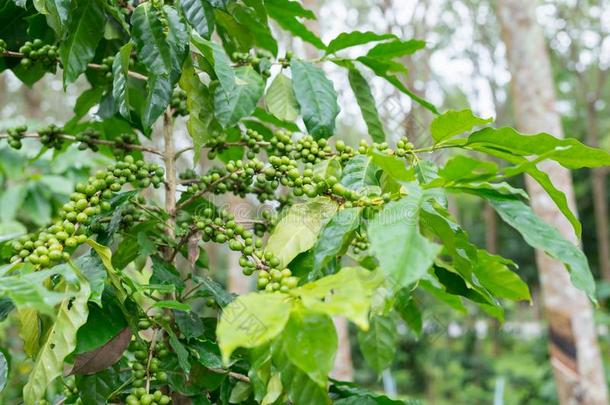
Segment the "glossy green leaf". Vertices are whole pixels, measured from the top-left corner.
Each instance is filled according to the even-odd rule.
[[[369,331],[358,331],[358,340],[361,351],[366,361],[373,369],[379,373],[388,368],[394,358],[396,352],[397,338],[397,326],[393,318],[389,316],[378,316],[371,317]]]
[[[397,181],[414,181],[415,179],[413,172],[407,169],[404,160],[397,157],[375,152],[370,152],[369,155],[373,164],[380,168],[392,178]]]
[[[81,278],[80,289],[72,300],[65,299],[60,306],[55,321],[46,335],[46,339],[40,350],[27,382],[23,389],[24,403],[33,404],[42,398],[47,388],[53,380],[62,374],[64,366],[64,359],[76,348],[76,337],[78,329],[86,322],[88,314],[87,302],[91,293],[87,282]]]
[[[191,364],[189,360],[189,353],[186,348],[178,338],[173,332],[169,332],[169,342],[171,347],[176,354],[180,366],[186,375],[188,375],[191,369]]]
[[[191,309],[190,305],[176,301],[177,300],[161,300],[161,301],[154,302],[153,307],[170,309],[182,311],[190,311]]]
[[[213,69],[213,71],[220,84],[227,98],[227,100],[232,91],[235,84],[235,72],[231,65],[231,61],[226,54],[221,46],[215,42],[204,39],[196,35],[194,35],[191,40],[195,46],[204,56]]]
[[[410,187],[408,195],[400,200],[389,203],[383,209],[371,222],[368,227],[368,233],[372,251],[380,263],[380,267],[386,274],[391,283],[395,284],[395,288],[406,286],[420,279],[430,267],[440,250],[440,246],[424,237],[420,232],[419,221],[421,207],[426,197],[426,193],[417,187]]]
[[[294,365],[304,372],[321,387],[326,389],[328,374],[333,370],[334,358],[338,343],[334,324],[328,316],[301,310],[293,311],[281,337],[281,341],[286,355]]]
[[[470,109],[460,111],[452,110],[447,111],[433,119],[430,126],[431,134],[435,142],[439,142],[469,131],[475,127],[481,125],[485,125],[493,121],[493,118],[485,119],[481,118],[474,115]]]
[[[70,20],[66,29],[67,36],[65,40],[61,42],[59,51],[64,73],[64,85],[67,85],[75,81],[79,75],[85,71],[89,62],[93,59],[97,46],[103,35],[103,30],[99,28],[105,23],[105,17],[100,1],[78,0],[74,9],[70,11]]]
[[[494,154],[495,149],[519,156],[535,156],[553,152],[549,154],[549,158],[556,161],[565,167],[571,169],[599,167],[610,165],[610,152],[584,145],[575,139],[561,139],[545,133],[541,133],[533,135],[524,135],[511,128],[486,128],[472,134],[467,140],[465,146],[488,153]]]
[[[498,256],[490,254],[488,251],[478,249],[477,254],[477,263],[474,269],[476,275],[481,284],[491,292],[494,296],[515,300],[531,300],[531,297],[528,285],[514,272],[510,270],[508,266],[511,262]]]
[[[280,260],[281,266],[285,266],[300,253],[310,249],[316,242],[319,233],[323,226],[333,215],[337,209],[337,204],[328,198],[320,197],[300,204],[295,204],[289,208],[287,213],[277,224],[267,242],[266,251],[272,253]]]
[[[265,98],[266,107],[269,112],[281,120],[294,121],[298,116],[299,112],[299,108],[293,88],[292,80],[282,73],[279,73],[275,78],[267,91]]]
[[[184,68],[180,81],[180,87],[186,92],[187,98],[187,108],[189,112],[187,127],[189,134],[192,137],[195,156],[194,161],[199,162],[202,147],[205,141],[209,140],[213,135],[214,109],[208,89],[201,81],[197,75],[193,67],[190,65]]]
[[[317,48],[323,50],[327,47],[325,44],[298,19],[297,17],[316,18],[309,10],[304,10],[298,2],[285,0],[267,0],[265,3],[266,9],[270,17],[274,19],[282,28],[296,36],[313,45]]]
[[[403,288],[395,296],[394,308],[399,315],[406,324],[415,334],[420,335],[422,332],[423,327],[422,314],[408,289]]]
[[[334,132],[336,118],[339,112],[339,107],[337,103],[337,94],[331,81],[327,78],[322,70],[309,62],[293,59],[291,62],[291,67],[294,90],[297,100],[300,106],[302,116],[309,133],[316,139],[330,137]]]
[[[333,316],[335,315],[344,316],[363,329],[368,329],[368,315],[371,305],[371,298],[374,291],[381,283],[380,273],[357,267],[345,267],[337,273],[306,284],[290,292],[290,294],[300,297],[304,307],[312,311]]]
[[[121,384],[119,373],[115,368],[109,368],[93,375],[78,375],[75,380],[76,386],[79,391],[79,395],[83,402],[83,403],[100,404],[106,403],[109,397]]]
[[[282,393],[283,389],[281,378],[279,373],[273,373],[268,382],[266,389],[265,395],[261,401],[261,405],[270,405],[276,402]]]
[[[589,296],[591,300],[595,301],[595,283],[588,264],[587,258],[579,248],[565,238],[552,226],[544,222],[533,212],[529,206],[518,200],[501,200],[487,199],[505,222],[517,230],[523,237],[528,244],[537,249],[542,250],[552,257],[564,263],[570,271],[571,280],[576,287],[582,290]]]
[[[380,143],[386,141],[386,135],[378,113],[375,100],[373,96],[367,79],[354,67],[354,68],[348,70],[348,77],[350,85],[353,91],[365,122],[367,126],[369,134],[374,142]]]
[[[235,68],[235,83],[228,95],[224,91],[222,87],[217,87],[214,96],[214,103],[216,116],[219,122],[225,127],[229,127],[235,125],[241,118],[251,115],[254,111],[258,102],[262,96],[264,91],[264,82],[261,76],[250,66]]]
[[[392,34],[378,34],[374,32],[368,31],[363,32],[359,31],[355,31],[347,33],[345,32],[341,33],[329,43],[326,49],[326,54],[331,54],[344,49],[355,46],[389,39],[396,39],[397,37]]]
[[[130,109],[128,85],[129,75],[128,76],[129,69],[130,57],[133,45],[131,42],[122,47],[116,55],[113,64],[113,80],[112,95],[120,113],[125,118],[130,119]]]
[[[74,351],[75,354],[79,354],[89,352],[99,348],[106,344],[123,330],[128,324],[126,319],[116,298],[108,294],[104,294],[103,307],[93,303],[88,303],[89,313],[86,323],[78,330],[77,337],[77,345]]]
[[[78,258],[74,263],[76,267],[80,269],[84,276],[90,284],[91,292],[90,300],[101,306],[101,302],[102,294],[104,290],[107,278],[106,270],[99,256],[89,253]]]
[[[186,47],[188,43],[188,37],[186,30],[177,13],[172,7],[164,6],[162,10],[154,8],[151,3],[144,3],[137,6],[131,18],[133,40],[135,44],[139,61],[146,66],[147,70],[155,76],[162,76],[173,84],[177,81],[186,52]],[[149,86],[150,89],[158,86]]]
[[[419,40],[397,40],[380,44],[379,44],[374,47],[367,53],[367,57],[374,58],[391,59],[412,54],[417,51],[424,48],[426,44],[425,41]]]
[[[341,178],[342,170],[341,164],[339,158],[335,156],[329,159],[325,159],[315,164],[313,168],[314,176],[318,175],[327,180],[331,175],[338,179]]]
[[[180,8],[185,17],[188,22],[201,37],[209,39],[212,34],[214,27],[214,15],[213,8],[207,0],[180,0],[179,3]]]
[[[290,402],[295,405],[309,405],[313,404],[320,405],[331,404],[326,387],[322,387],[311,378],[295,364],[291,361],[282,344],[277,344],[273,351],[273,364],[280,374],[282,384],[285,389]]]
[[[349,189],[357,191],[364,191],[371,186],[378,186],[379,184],[376,175],[378,168],[374,165],[370,156],[358,154],[348,161],[343,170],[341,180],[341,184]]]
[[[277,336],[284,328],[293,306],[287,295],[278,293],[250,293],[239,297],[224,308],[217,329],[217,337],[224,364],[228,363],[231,354],[237,347],[252,348],[261,345]]]
[[[52,276],[59,274],[69,276],[67,268],[58,266],[53,268],[24,274],[23,273],[1,278],[0,289],[0,296],[6,297],[10,298],[16,307],[34,309],[48,315],[53,316],[55,313],[55,306],[66,299],[72,296],[72,292],[59,292],[48,290],[44,283]]]
[[[498,173],[498,166],[496,163],[489,161],[482,161],[463,155],[457,155],[450,158],[444,166],[439,169],[438,173],[443,179],[451,181],[472,181],[488,179]]]
[[[325,226],[322,230],[316,243],[312,250],[314,257],[314,266],[312,270],[313,274],[318,274],[339,254],[347,248],[346,245],[353,235],[353,233],[360,223],[361,208],[346,208],[339,211]]]

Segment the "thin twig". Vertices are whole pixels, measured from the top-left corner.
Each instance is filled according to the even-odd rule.
[[[21,58],[25,58],[26,56],[25,54],[18,52],[8,51],[4,51],[1,55],[6,57]],[[127,74],[133,78],[145,81],[148,80],[148,77],[144,75],[134,71],[128,71]],[[103,65],[92,63],[90,63],[86,66],[91,69],[98,70],[102,69]],[[56,62],[61,65],[61,61],[57,58]]]
[[[244,382],[250,382],[250,378],[245,375],[238,373],[219,368],[208,368],[210,371],[221,374],[226,374],[230,376],[231,377]]]
[[[154,148],[142,145],[136,144],[129,144],[121,142],[112,141],[108,140],[94,139],[90,139],[85,142],[88,143],[97,145],[101,145],[110,146],[121,149],[132,150],[137,150],[161,156],[163,155],[162,152]],[[81,142],[71,135],[59,134],[56,136],[60,139],[70,142]],[[41,136],[37,133],[26,133],[19,137],[24,138],[30,138],[35,139]],[[9,138],[9,134],[0,134],[0,139],[5,139]]]

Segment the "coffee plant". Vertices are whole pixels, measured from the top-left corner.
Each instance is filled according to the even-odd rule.
[[[0,0],[0,70],[8,70],[29,86],[50,72],[62,71],[64,87],[86,82],[91,86],[79,96],[72,120],[42,128],[10,127],[0,137],[7,147],[19,150],[26,142],[58,158],[74,148],[115,160],[95,173],[52,212],[52,224],[0,242],[0,315],[18,320],[25,354],[33,361],[22,395],[24,404],[183,404],[259,403],[264,404],[400,404],[398,400],[329,378],[338,344],[332,316],[346,317],[358,327],[358,343],[366,361],[377,373],[387,368],[394,357],[398,321],[417,331],[421,325],[415,292],[430,294],[460,312],[467,302],[502,321],[502,300],[531,300],[527,285],[518,277],[516,263],[475,246],[447,209],[447,195],[465,193],[488,202],[529,244],[564,262],[573,282],[594,300],[594,283],[584,253],[531,211],[526,193],[508,181],[525,173],[539,182],[580,236],[581,225],[562,194],[536,164],[548,158],[569,169],[610,165],[610,154],[570,139],[562,140],[547,134],[524,135],[511,128],[495,128],[468,110],[439,113],[433,105],[411,93],[402,81],[406,71],[399,59],[424,47],[424,42],[369,32],[344,32],[326,44],[303,24],[316,17],[294,0],[44,0]],[[368,83],[376,75],[433,113],[428,146],[417,147],[407,139],[386,134]],[[339,109],[336,91],[322,68],[333,64],[346,73],[371,139],[352,145],[332,138]],[[238,296],[225,291],[213,269],[207,269],[206,247],[220,243],[240,254],[239,264],[245,276],[253,277],[258,291]],[[270,208],[254,218],[241,218],[218,203],[220,195],[233,195]],[[290,51],[281,51],[273,33],[282,30],[317,50],[316,58],[308,61]],[[173,129],[175,121],[184,119],[193,144],[178,150]],[[1,355],[0,389],[11,383],[11,360]],[[432,158],[441,148],[457,151],[442,165],[435,164]],[[358,57],[346,58],[343,50],[368,43]],[[177,161],[192,155],[191,169],[177,173]],[[164,204],[159,205],[151,188],[164,189]],[[485,154],[507,162],[499,166]],[[199,164],[203,152],[208,157],[205,166]]]

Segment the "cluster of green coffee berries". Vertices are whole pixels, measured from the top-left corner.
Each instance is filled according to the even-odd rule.
[[[323,138],[316,141],[309,135],[305,135],[296,142],[293,155],[295,159],[305,162],[317,163],[326,158],[332,155],[332,150],[326,139]]]
[[[99,151],[99,146],[94,142],[100,139],[101,134],[100,132],[91,128],[87,128],[86,130],[75,135],[75,139],[80,142],[77,148],[80,150],[84,150],[89,149],[95,152]]]
[[[170,102],[170,107],[172,108],[174,116],[184,116],[188,115],[187,102],[187,96],[185,92],[180,89],[176,89],[173,93]]]
[[[130,156],[126,156],[123,161],[118,162],[107,169],[98,171],[94,177],[90,177],[87,183],[76,184],[75,191],[70,197],[70,201],[64,204],[59,212],[61,220],[36,235],[24,236],[13,243],[13,248],[16,253],[11,259],[11,263],[21,260],[31,263],[39,268],[49,267],[69,259],[70,255],[66,250],[70,250],[85,242],[88,238],[86,226],[91,225],[92,218],[111,209],[110,199],[114,196],[114,192],[120,191],[123,185],[128,182],[141,187],[148,187],[151,183],[158,187],[164,174],[163,169],[155,164],[136,161]]]
[[[10,128],[7,129],[8,139],[8,144],[11,148],[18,149],[22,149],[22,140],[27,130],[27,125],[21,125],[16,127]]]
[[[280,260],[270,252],[264,252],[261,238],[255,238],[254,233],[235,221],[234,215],[225,210],[216,211],[211,208],[205,208],[200,216],[193,218],[196,229],[202,232],[202,240],[228,244],[229,249],[242,253],[239,261],[243,274],[249,276],[258,271],[258,279],[257,284],[258,288],[268,291],[280,291],[285,292],[294,287],[298,284],[298,279],[294,277],[289,269],[280,267]]]
[[[24,45],[19,48],[19,50],[24,56],[21,60],[20,64],[24,67],[30,67],[34,62],[41,62],[46,69],[54,69],[57,63],[57,58],[59,54],[57,46],[43,43],[42,39],[36,39],[33,41],[27,41]]]
[[[407,137],[403,137],[397,142],[396,147],[396,154],[401,157],[413,152],[414,147],[414,144],[409,141]]]
[[[72,376],[72,378],[65,378],[63,382],[64,386],[63,393],[67,400],[66,402],[73,403],[76,405],[82,405],[83,403],[82,398],[78,397],[79,391],[75,384],[75,380]]]
[[[262,76],[266,78],[270,77],[271,58],[273,58],[272,54],[265,50],[255,50],[252,52],[235,52],[231,54],[232,60],[238,65],[244,66],[245,65],[249,65],[259,72]]]
[[[2,39],[0,39],[0,53],[4,53],[7,49],[7,43]]]
[[[41,143],[48,148],[61,149],[64,143],[60,136],[62,133],[62,128],[54,124],[48,126],[39,130],[38,132]]]
[[[192,184],[187,188],[187,192],[192,193],[196,193],[202,191],[206,191],[218,194],[222,194],[228,191],[232,192],[236,195],[244,196],[248,193],[252,191],[252,183],[254,176],[262,170],[264,166],[263,162],[256,159],[248,161],[229,161],[224,167],[214,168],[210,170],[207,174],[201,177],[199,182]]]
[[[104,75],[105,79],[110,80],[112,79],[113,75],[112,69],[114,61],[114,56],[109,56],[102,59],[99,69]]]
[[[163,358],[167,357],[169,351],[162,340],[154,342],[154,347],[151,348],[151,342],[138,339],[130,343],[129,350],[133,353],[134,359],[131,365],[133,372],[132,391],[125,399],[126,405],[166,405],[171,403],[171,398],[158,389],[151,393],[147,391],[146,384],[147,379],[157,385],[163,384],[167,381],[168,377],[167,373],[161,369]],[[151,323],[147,320],[141,320],[138,325],[142,329],[148,329]]]
[[[352,249],[355,254],[358,254],[367,250],[368,250],[369,246],[369,241],[367,235],[364,231],[360,231],[355,233],[354,237],[351,242]]]
[[[180,180],[188,180],[195,179],[197,178],[197,174],[194,169],[187,169],[183,171],[178,175],[178,176]]]

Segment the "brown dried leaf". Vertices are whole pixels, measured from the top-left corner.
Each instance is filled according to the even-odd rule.
[[[123,329],[114,337],[104,345],[94,350],[79,354],[75,358],[74,366],[69,374],[76,374],[87,375],[94,374],[111,366],[119,360],[131,341],[132,334],[130,328],[128,327]]]

